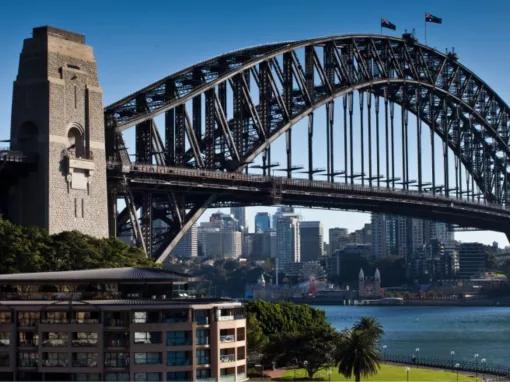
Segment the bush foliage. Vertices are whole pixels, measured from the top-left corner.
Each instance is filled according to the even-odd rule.
[[[113,267],[144,266],[155,266],[154,262],[146,257],[141,250],[129,246],[116,239],[97,239],[76,231],[64,232],[50,236],[46,230],[36,227],[20,227],[0,218],[0,273],[38,272],[104,268]]]

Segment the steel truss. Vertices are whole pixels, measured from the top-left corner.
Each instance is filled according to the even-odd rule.
[[[410,34],[399,38],[380,36],[341,36],[261,46],[226,54],[198,64],[165,78],[105,108],[107,154],[111,164],[131,165],[120,134],[133,125],[136,129],[136,163],[236,172],[245,171],[258,155],[262,155],[261,173],[267,176],[276,165],[271,160],[271,143],[284,133],[286,141],[286,163],[283,169],[289,179],[296,170],[305,170],[309,180],[322,171],[328,181],[379,187],[410,189],[415,186],[418,191],[458,199],[462,198],[506,206],[508,202],[509,108],[491,88],[458,62],[456,54],[444,54],[418,43]],[[183,234],[198,218],[205,208],[221,196],[217,193],[188,199],[185,191],[135,192],[130,179],[113,176],[110,181],[111,204],[122,196],[127,207],[118,213],[111,205],[112,234],[119,234],[128,229],[148,254],[161,260],[165,259]],[[326,170],[314,168],[314,115],[322,105],[326,110]],[[308,162],[304,169],[292,162],[292,126],[304,118],[308,118]],[[430,157],[423,158],[423,124],[430,128]],[[409,144],[414,133],[417,141],[416,165],[410,161]],[[432,159],[432,179],[424,179],[425,159]],[[359,103],[359,126],[353,126],[355,92]],[[164,140],[156,126],[155,117],[164,115]],[[335,121],[335,100],[339,98],[338,108],[343,115],[343,124]],[[335,131],[342,131],[343,148],[335,144]],[[343,158],[343,168],[336,168],[335,151]],[[417,179],[410,179],[410,166],[417,170]],[[415,115],[416,127],[410,125],[409,112]],[[397,127],[395,105],[400,107],[399,123]],[[438,179],[436,167],[441,165],[443,179]],[[434,136],[441,139],[443,147],[436,147]],[[449,168],[451,152],[454,156],[454,169]],[[439,151],[443,156],[442,164],[435,161]],[[403,143],[400,152],[396,149],[396,139]],[[354,173],[359,160],[361,172]],[[362,139],[355,143],[358,132]]]

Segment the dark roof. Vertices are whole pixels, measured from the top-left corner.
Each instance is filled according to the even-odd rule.
[[[149,281],[153,282],[186,281],[192,281],[191,277],[182,273],[156,268],[140,268],[126,267],[124,268],[110,268],[70,271],[50,272],[25,273],[7,274],[0,274],[0,283],[5,282],[37,282],[82,281]]]
[[[194,299],[190,298],[184,299],[171,299],[165,300],[157,299],[151,300],[153,299],[122,299],[100,300],[76,300],[72,301],[66,300],[0,300],[0,306],[6,306],[10,307],[15,306],[63,306],[69,306],[70,304],[76,306],[89,306],[93,307],[103,305],[119,305],[138,306],[142,305],[169,306],[176,307],[216,305],[222,307],[232,308],[241,307],[242,303],[240,301],[223,298],[198,298]]]

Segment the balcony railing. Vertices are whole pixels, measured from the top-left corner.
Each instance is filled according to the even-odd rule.
[[[125,360],[109,360],[104,362],[105,369],[106,368],[127,368],[129,365],[129,360],[127,359],[123,359]]]
[[[119,319],[115,319],[111,318],[113,319],[107,319],[105,322],[105,326],[110,327],[126,327],[129,325],[128,320]]]
[[[222,354],[224,355],[220,355],[220,361],[224,363],[235,362],[235,354]]]
[[[31,360],[24,359],[26,360],[20,360],[18,363],[18,367],[25,368],[29,368],[38,367],[38,360],[34,359],[29,359]]]
[[[42,346],[45,347],[60,347],[67,346],[67,339],[54,339],[50,340],[45,340],[42,342]]]
[[[233,315],[223,315],[218,317],[218,321],[223,321],[234,320],[235,318],[235,316]]]
[[[73,339],[72,342],[72,346],[81,347],[90,347],[97,346],[98,342],[98,340],[82,339]]]
[[[43,360],[43,366],[46,367],[67,367],[68,365],[68,364],[67,360]]]
[[[74,367],[92,367],[94,368],[98,366],[98,362],[96,361],[92,361],[82,360],[84,361],[78,360],[73,360],[72,365]]]

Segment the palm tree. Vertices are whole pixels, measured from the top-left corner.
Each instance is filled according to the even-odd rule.
[[[383,332],[381,325],[376,320],[367,318],[361,320],[355,325],[352,330],[345,333],[337,349],[336,356],[338,363],[339,372],[347,378],[354,376],[356,382],[361,381],[361,376],[366,377],[377,373],[380,366],[380,355],[377,346],[380,338]]]
[[[379,341],[384,333],[383,327],[375,318],[371,317],[365,317],[367,316],[361,318],[359,322],[354,325],[354,330],[359,330],[363,331],[367,333],[372,337],[375,342]]]

